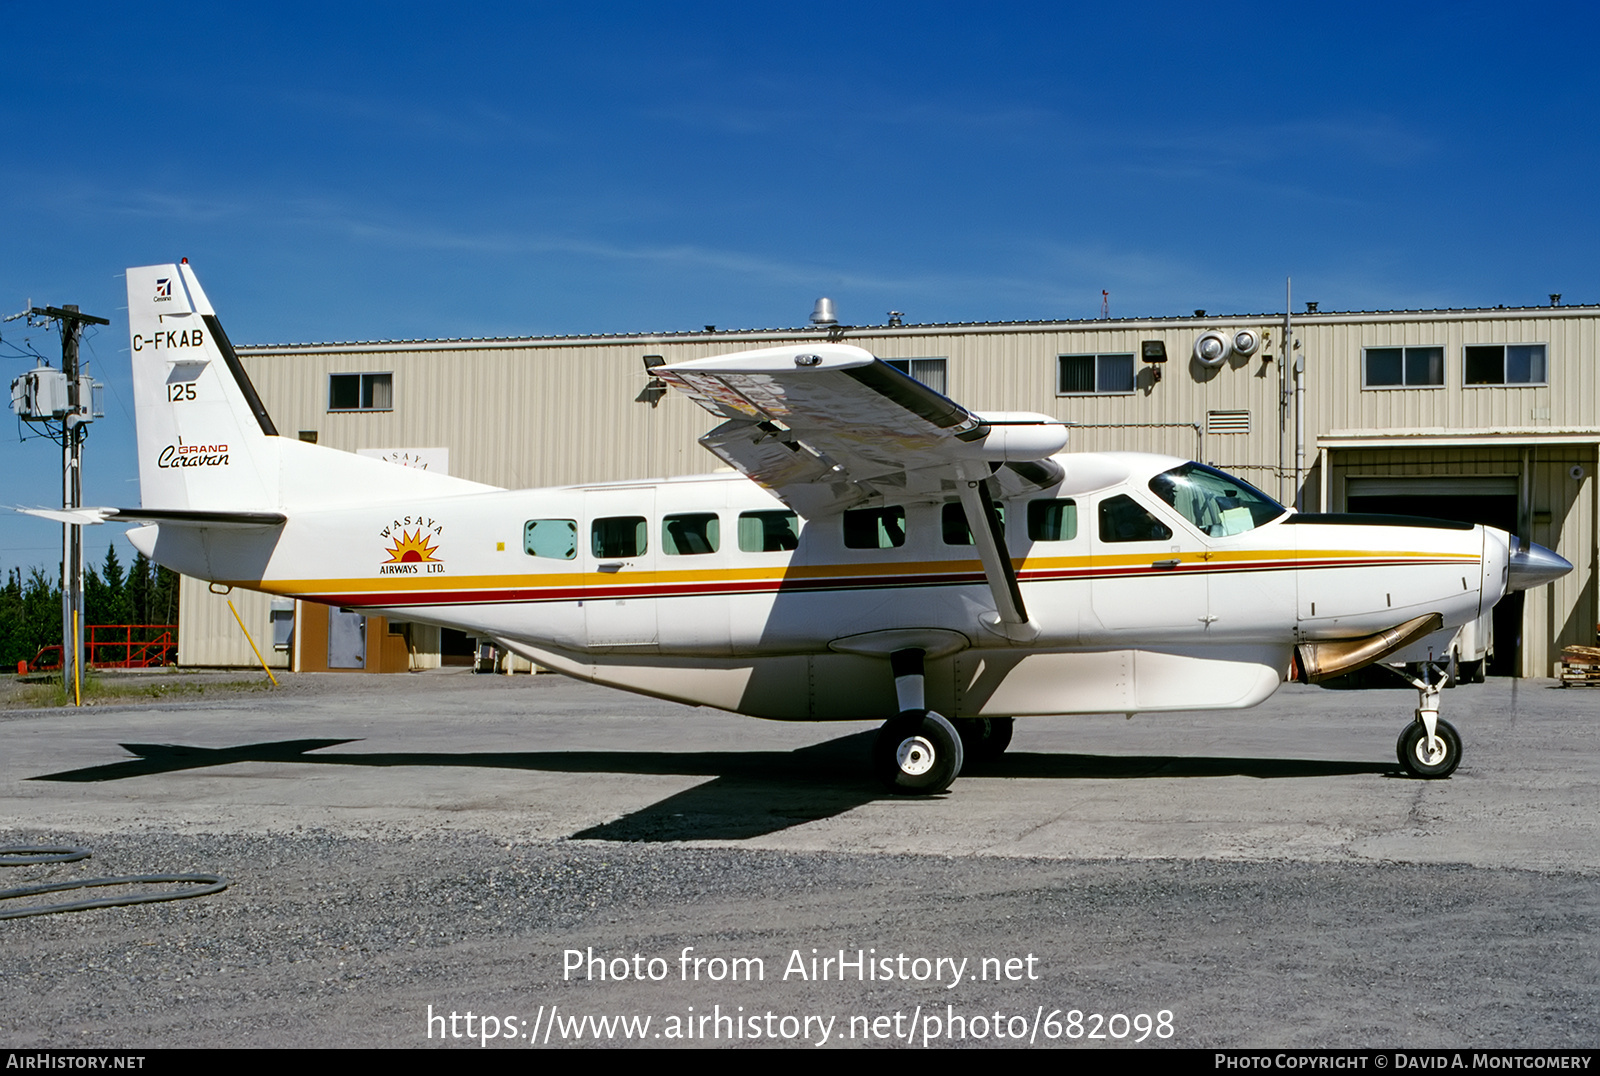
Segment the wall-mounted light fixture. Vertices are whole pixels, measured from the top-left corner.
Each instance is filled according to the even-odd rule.
[[[1160,340],[1148,340],[1141,343],[1141,356],[1143,361],[1148,364],[1153,364],[1151,369],[1152,383],[1159,383],[1162,378],[1162,370],[1160,364],[1164,364],[1168,361],[1164,341]]]

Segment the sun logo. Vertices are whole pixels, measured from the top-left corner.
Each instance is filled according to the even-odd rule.
[[[388,551],[390,558],[387,563],[438,563],[434,555],[438,546],[429,544],[424,531],[420,528],[413,534],[406,534],[403,530]]]

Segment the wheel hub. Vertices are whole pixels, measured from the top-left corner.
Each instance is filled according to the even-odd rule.
[[[1425,766],[1434,766],[1441,762],[1446,754],[1446,746],[1442,738],[1436,735],[1431,737],[1424,737],[1418,740],[1415,751],[1418,758]]]
[[[903,773],[913,776],[919,776],[928,772],[935,764],[935,751],[931,742],[922,736],[913,736],[902,740],[897,749],[896,755],[898,766]]]

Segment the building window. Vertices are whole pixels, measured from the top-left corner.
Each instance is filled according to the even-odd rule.
[[[943,395],[947,394],[947,359],[942,357],[929,358],[885,359],[886,364],[904,373],[933,390]]]
[[[1526,344],[1522,345],[1471,345],[1464,347],[1464,385],[1469,386],[1522,385],[1547,385],[1546,344]]]
[[[392,411],[393,405],[392,373],[369,373],[365,374],[331,374],[329,380],[329,411]]]
[[[1396,347],[1368,348],[1363,350],[1363,388],[1440,387],[1444,386],[1444,348],[1430,347]]]
[[[1129,353],[1089,355],[1059,355],[1058,360],[1058,395],[1132,393],[1134,389],[1134,355]]]

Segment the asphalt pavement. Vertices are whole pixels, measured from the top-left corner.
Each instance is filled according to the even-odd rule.
[[[1594,1047],[1600,1043],[1600,839],[1599,692],[1505,679],[1444,692],[1444,713],[1464,739],[1463,765],[1449,781],[1417,781],[1400,773],[1393,744],[1416,702],[1414,691],[1287,688],[1256,710],[1021,720],[1009,753],[930,799],[891,797],[873,783],[866,755],[874,724],[776,724],[646,699],[554,678],[441,672],[383,677],[329,674],[288,677],[283,688],[56,710],[0,710],[0,843],[87,845],[91,860],[0,871],[0,888],[132,873],[215,873],[229,889],[197,899],[0,921],[0,1045],[28,1047],[698,1045],[1205,1047]]]

